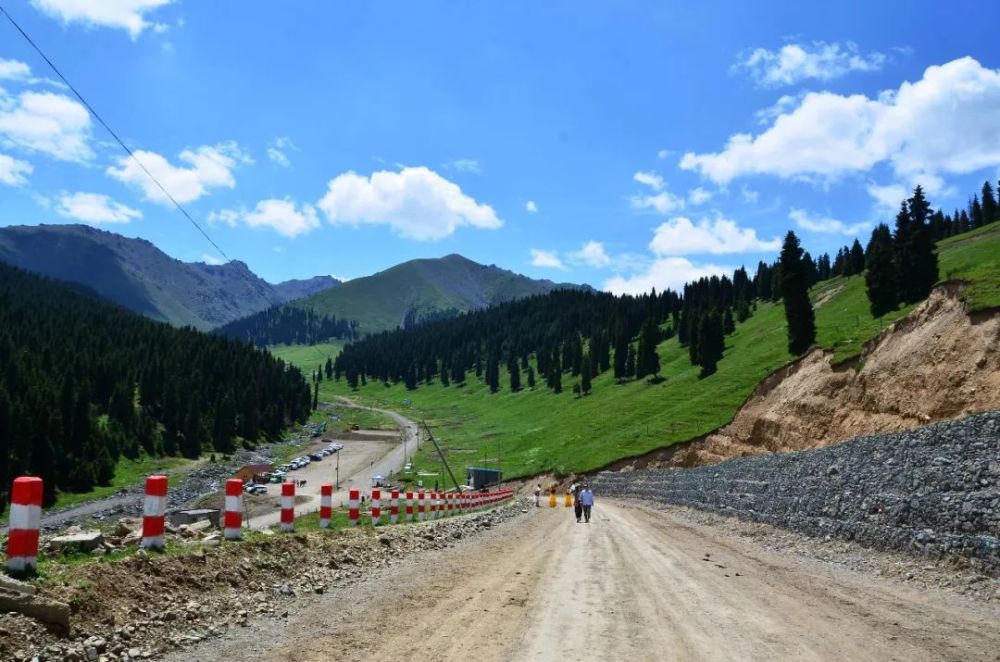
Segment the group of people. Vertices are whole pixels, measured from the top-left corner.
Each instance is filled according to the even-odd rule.
[[[575,516],[577,522],[589,523],[594,500],[594,496],[588,485],[575,483],[570,486],[570,491],[573,497],[573,503]],[[536,507],[540,507],[541,503],[542,485],[538,483],[534,491]],[[555,489],[553,486],[550,491],[552,499],[555,495]]]

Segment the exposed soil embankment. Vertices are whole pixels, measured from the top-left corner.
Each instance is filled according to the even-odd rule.
[[[669,466],[699,466],[737,457],[820,447],[863,434],[899,432],[932,422],[1000,408],[1000,310],[969,314],[960,297],[961,284],[946,284],[935,289],[927,300],[868,344],[860,359],[834,366],[832,353],[817,349],[768,377],[756,389],[730,424],[699,439],[614,464],[611,469]]]

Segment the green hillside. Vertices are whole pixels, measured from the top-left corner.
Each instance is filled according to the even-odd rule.
[[[499,453],[507,477],[525,476],[549,470],[564,472],[593,470],[623,456],[634,455],[701,435],[727,423],[760,380],[793,358],[787,353],[784,314],[780,304],[765,303],[727,339],[727,351],[714,376],[701,380],[676,338],[665,341],[658,349],[666,381],[655,386],[643,381],[618,385],[608,373],[594,379],[592,395],[575,400],[569,388],[558,396],[543,387],[512,394],[506,387],[493,396],[481,381],[471,376],[466,387],[442,387],[438,382],[409,392],[400,384],[389,387],[373,382],[352,392],[344,381],[322,383],[322,396],[346,395],[358,401],[398,410],[413,419],[426,419],[444,443],[449,461],[460,468],[472,463],[493,462]],[[866,341],[913,308],[903,308],[877,321],[870,316],[862,276],[827,280],[813,289],[819,344],[834,350],[837,361],[857,355]],[[940,243],[941,279],[969,280],[966,296],[974,310],[1000,306],[1000,223]],[[438,463],[431,447],[425,447],[416,458],[417,467],[437,472]],[[283,351],[279,354],[293,361],[300,360],[295,353]],[[305,368],[315,363],[316,353],[306,355]]]
[[[409,261],[370,276],[349,281],[339,286],[289,304],[342,319],[358,320],[360,333],[390,329],[437,314],[454,314],[514,299],[547,292],[561,286],[548,280],[536,280],[493,266],[482,265],[458,255],[449,255],[439,259],[421,259]]]

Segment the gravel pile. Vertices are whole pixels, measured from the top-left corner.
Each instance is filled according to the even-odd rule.
[[[711,467],[599,473],[592,481],[595,492],[691,507],[784,527],[814,536],[828,536],[855,541],[870,547],[910,552],[933,558],[956,558],[992,576],[1000,575],[1000,412],[991,412],[953,421],[943,422],[901,433],[860,437],[836,445],[808,451],[734,459]]]

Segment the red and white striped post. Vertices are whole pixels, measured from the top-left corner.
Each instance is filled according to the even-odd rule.
[[[391,497],[390,504],[390,523],[394,524],[398,523],[399,517],[399,490],[392,490],[390,496]]]
[[[417,521],[424,521],[425,517],[425,494],[423,491],[419,491],[417,496],[418,504]]]
[[[319,523],[321,528],[329,528],[332,516],[332,503],[333,485],[328,483],[323,483],[320,487],[320,519]]]
[[[290,532],[294,530],[295,483],[291,481],[284,481],[281,486],[281,504],[280,516],[281,530],[285,532]]]
[[[162,550],[165,546],[165,516],[168,485],[168,477],[160,475],[153,475],[146,478],[145,490],[144,510],[141,547],[145,549],[153,549]]]
[[[41,508],[43,497],[43,480],[38,477],[18,477],[13,481],[9,519],[9,527],[7,547],[7,568],[11,573],[18,574],[33,572],[37,566],[37,556],[39,544],[39,535]]]
[[[378,526],[381,522],[381,493],[379,489],[373,489],[371,495],[371,521],[373,526]]]
[[[349,518],[348,522],[349,526],[354,526],[358,525],[359,515],[359,508],[360,490],[353,487],[349,489],[349,498],[348,502],[349,514]]]
[[[445,515],[449,516],[453,515],[453,504],[454,498],[453,493],[447,492],[449,493],[445,493]]]
[[[413,522],[413,491],[407,491],[406,494],[405,517],[406,522]]]
[[[225,491],[224,534],[225,540],[240,540],[242,532],[243,490],[242,481],[238,478],[226,480]]]

